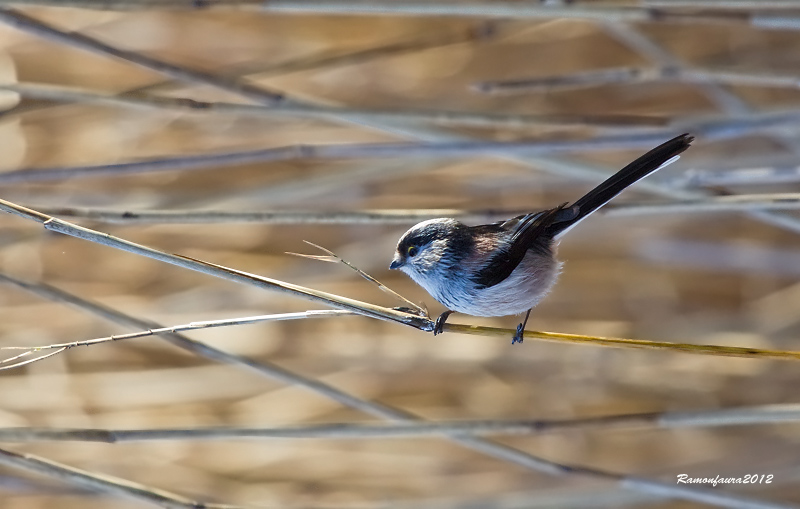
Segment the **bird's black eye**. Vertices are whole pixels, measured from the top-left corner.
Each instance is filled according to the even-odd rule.
[[[407,251],[407,253],[409,257],[413,257],[417,255],[418,253],[418,247],[416,246],[410,246]]]

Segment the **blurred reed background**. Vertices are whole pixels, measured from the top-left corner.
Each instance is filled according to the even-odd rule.
[[[390,307],[399,304],[345,267],[286,255],[286,251],[319,254],[302,240],[325,246],[437,315],[443,308],[404,276],[387,270],[397,240],[428,209],[461,209],[474,223],[572,200],[657,143],[687,130],[698,138],[679,162],[640,183],[571,234],[560,246],[566,270],[554,292],[533,311],[530,330],[799,351],[800,267],[800,143],[800,3],[792,1],[701,1],[450,3],[102,1],[0,2],[0,70],[4,113],[0,122],[0,198],[147,246]],[[722,496],[704,501],[726,507],[789,507],[800,502],[800,437],[796,423],[800,366],[793,361],[745,359],[528,341],[450,333],[438,336],[370,318],[348,316],[254,324],[187,332],[186,336],[251,363],[221,362],[152,337],[79,348],[0,374],[0,427],[1,441],[0,499],[4,508],[204,507],[193,502],[269,508],[379,508],[706,507],[698,495],[659,491],[640,479],[676,486],[676,477],[774,475],[771,485],[687,486]],[[0,216],[1,346],[47,345],[204,320],[320,309],[318,304],[214,278],[41,229],[41,225],[5,214]],[[491,442],[459,436],[318,438],[174,439],[113,444],[54,440],[24,434],[27,428],[187,429],[216,426],[262,428],[328,423],[378,424],[412,414],[427,420],[576,420],[609,415],[702,411],[708,420],[674,428],[656,419],[634,427],[601,425],[493,436]],[[722,427],[725,410],[756,406],[751,421],[786,421]],[[344,158],[305,149],[253,153],[267,148],[359,144]],[[451,321],[514,328],[518,318],[484,319],[454,315]],[[404,143],[392,156],[376,157],[363,146],[375,143]],[[113,323],[81,299],[127,314]],[[386,208],[401,218],[349,213]],[[339,401],[320,393],[322,382],[340,390]],[[566,472],[535,458],[590,470]],[[530,152],[493,142],[530,142]],[[143,484],[141,491],[125,488],[120,479]],[[56,465],[12,453],[31,453]]]

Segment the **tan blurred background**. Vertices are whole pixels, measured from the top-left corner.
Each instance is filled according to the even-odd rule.
[[[687,197],[798,191],[800,91],[779,76],[800,79],[800,33],[731,23],[696,22],[619,24],[592,19],[497,19],[451,16],[286,14],[222,8],[204,12],[143,10],[121,12],[31,7],[21,12],[55,27],[230,81],[239,78],[307,103],[341,108],[474,114],[473,121],[392,120],[407,136],[322,116],[107,103],[7,91],[0,126],[0,165],[4,171],[105,164],[292,145],[415,141],[412,136],[510,141],[569,139],[698,131],[698,139],[681,161],[649,179],[654,187],[628,191],[616,203],[668,202]],[[451,334],[437,336],[369,318],[344,317],[250,325],[186,333],[189,337],[260,362],[269,362],[349,392],[432,419],[567,419],[623,413],[698,410],[799,402],[797,363],[553,344]],[[594,216],[568,236],[560,250],[566,267],[558,287],[531,315],[530,329],[609,336],[795,350],[800,329],[800,214],[759,210]],[[2,445],[90,471],[119,477],[202,501],[271,508],[476,507],[697,507],[701,504],[653,498],[573,476],[553,477],[482,455],[443,439],[181,441],[111,444],[40,442]],[[513,211],[548,207],[575,198],[650,147],[549,154],[533,162],[491,156],[287,161],[122,175],[3,181],[0,198],[36,208],[94,208],[119,210],[339,211],[448,208]],[[281,425],[380,421],[303,389],[180,350],[155,337],[77,349],[0,375],[0,427],[142,428]],[[312,303],[231,283],[44,230],[37,223],[0,215],[0,269],[3,274],[58,288],[162,325],[320,308]],[[285,251],[314,253],[303,239],[325,246],[437,315],[443,308],[403,275],[387,271],[397,239],[411,224],[124,224],[73,218],[79,224],[169,252],[184,254],[258,274],[388,306],[398,304],[344,267],[291,257]],[[796,424],[562,432],[497,440],[552,461],[673,482],[680,472],[694,476],[774,474],[773,485],[721,488],[766,500],[800,503],[800,438]],[[0,74],[5,84],[58,86],[49,92],[123,93],[252,105],[256,101],[207,85],[178,81],[152,70],[15,28],[0,22]],[[38,345],[89,339],[136,330],[5,284],[0,291],[2,345]],[[0,499],[4,508],[144,508],[142,503],[104,495],[4,466],[0,472]],[[737,72],[737,80],[703,84],[688,77],[542,87],[512,94],[481,94],[475,83],[567,76],[602,69],[659,69],[667,66]],[[450,321],[514,327],[518,318],[483,319],[454,315]],[[776,125],[753,127],[753,119],[765,114],[799,115]],[[709,123],[751,126],[735,131],[702,131]],[[791,17],[798,12],[778,8],[768,14]]]

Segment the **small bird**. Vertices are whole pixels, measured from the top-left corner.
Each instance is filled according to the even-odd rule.
[[[524,321],[518,325],[512,344],[522,342],[525,327],[531,311],[555,284],[562,265],[556,258],[558,243],[562,236],[584,219],[637,181],[675,161],[690,145],[694,138],[688,134],[682,134],[646,153],[609,178],[571,205],[566,203],[547,210],[518,216],[503,222],[474,226],[467,226],[452,218],[431,219],[415,225],[400,238],[390,268],[403,271],[448,309],[437,318],[433,332],[440,333],[449,315],[455,312],[476,316],[505,316],[527,312]]]

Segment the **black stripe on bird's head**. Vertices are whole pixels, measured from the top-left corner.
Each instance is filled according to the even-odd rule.
[[[400,269],[406,272],[412,271],[425,272],[434,267],[442,258],[452,243],[461,237],[460,232],[467,227],[454,219],[444,218],[423,221],[410,229],[399,239],[390,269]]]

